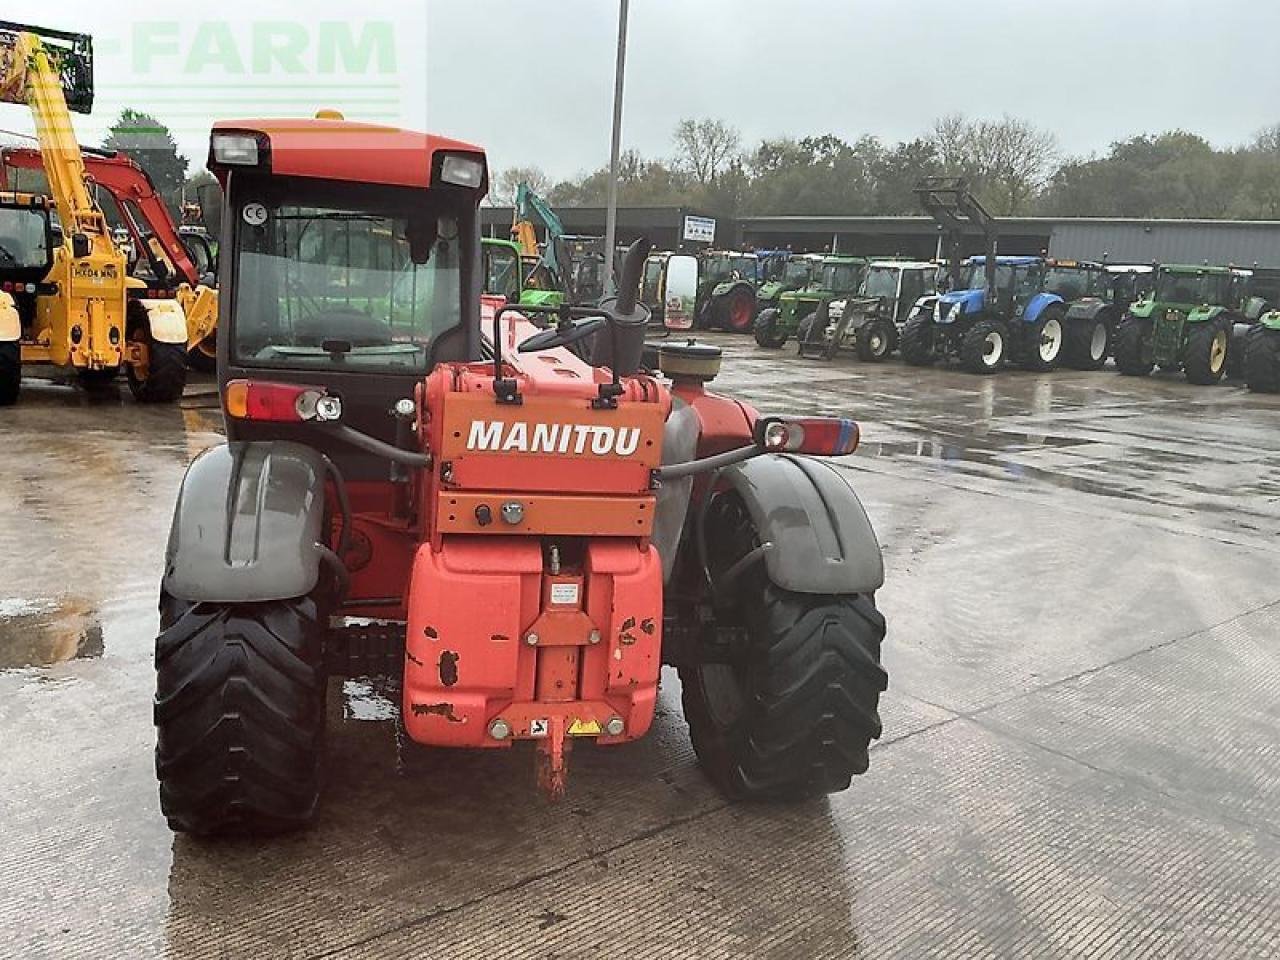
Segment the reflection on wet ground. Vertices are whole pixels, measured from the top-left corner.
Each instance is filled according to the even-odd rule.
[[[159,815],[153,776],[150,707],[157,576],[174,496],[186,461],[220,437],[214,396],[199,384],[177,409],[156,409],[38,384],[0,418],[5,464],[0,503],[0,956],[31,957],[1041,957],[1268,956],[1280,941],[1280,759],[1274,744],[1280,721],[1280,580],[1280,400],[1159,377],[1133,381],[1109,372],[978,379],[953,371],[813,361],[758,350],[747,340],[716,337],[730,352],[720,385],[771,412],[850,413],[863,423],[864,447],[842,462],[878,529],[890,577],[878,600],[888,619],[885,736],[850,791],[800,807],[728,805],[699,775],[681,716],[678,677],[667,671],[653,734],[628,748],[575,750],[567,802],[549,807],[533,789],[531,758],[516,751],[463,753],[404,748],[391,718],[395,692],[372,680],[335,681],[330,690],[326,797],[315,829],[301,836],[226,844],[172,836]]]
[[[26,601],[19,598],[0,599],[0,671],[31,666],[48,666],[74,659],[100,657],[103,652],[102,627],[96,616],[86,603],[73,601]]]

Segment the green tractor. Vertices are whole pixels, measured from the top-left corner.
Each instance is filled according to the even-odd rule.
[[[804,289],[812,283],[817,275],[823,259],[822,254],[796,254],[788,257],[778,270],[762,281],[756,292],[756,316],[768,309],[777,309],[780,305],[780,299],[783,294],[791,291]]]
[[[1245,337],[1244,362],[1244,378],[1249,390],[1266,393],[1280,393],[1280,311],[1272,311],[1265,314],[1248,331]]]
[[[741,333],[751,332],[755,309],[759,266],[757,254],[733,251],[707,251],[701,255],[698,288],[694,313],[696,325],[703,328],[718,328]]]
[[[524,267],[519,246],[514,242],[496,238],[486,237],[481,240],[483,265],[483,285],[482,292],[486,295],[504,297],[507,303],[521,303],[525,292],[523,281]]]
[[[1227,372],[1236,325],[1254,324],[1266,309],[1263,299],[1249,296],[1250,271],[1218,266],[1163,264],[1157,268],[1152,293],[1132,304],[1117,331],[1113,355],[1120,374],[1145,377],[1155,366],[1163,370],[1181,369],[1190,383],[1201,385],[1217,384]]]
[[[762,347],[773,349],[781,348],[789,338],[805,339],[818,316],[827,317],[832,300],[856,296],[862,284],[868,263],[866,258],[846,256],[823,256],[813,281],[801,289],[780,294],[778,307],[764,310],[756,318],[754,328],[755,341]]]

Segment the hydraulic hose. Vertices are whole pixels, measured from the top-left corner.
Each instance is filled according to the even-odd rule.
[[[327,427],[333,435],[362,450],[406,466],[423,469],[429,468],[432,462],[429,455],[402,449],[356,430],[344,424],[335,424]]]

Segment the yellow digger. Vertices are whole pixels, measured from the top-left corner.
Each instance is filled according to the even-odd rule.
[[[0,22],[0,102],[25,105],[31,110],[52,199],[9,193],[0,194],[0,405],[17,401],[24,364],[48,364],[76,374],[87,384],[112,380],[123,368],[134,395],[143,402],[174,402],[183,394],[187,372],[188,321],[179,300],[147,298],[147,284],[128,276],[126,260],[90,190],[83,157],[71,120],[71,111],[90,113],[93,98],[92,39],[86,35]],[[55,207],[60,226],[52,224]]]

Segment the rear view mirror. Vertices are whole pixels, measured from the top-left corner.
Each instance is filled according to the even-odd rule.
[[[674,254],[666,261],[666,273],[662,305],[664,326],[674,330],[687,330],[692,327],[698,282],[698,262],[696,257],[690,255]]]
[[[406,229],[406,236],[409,246],[410,257],[415,265],[425,265],[429,260],[438,236],[438,223],[435,217],[429,216],[416,216],[410,219]]]

